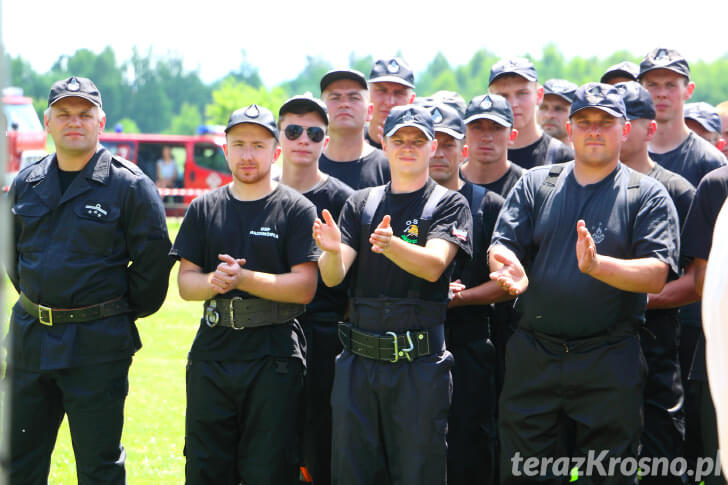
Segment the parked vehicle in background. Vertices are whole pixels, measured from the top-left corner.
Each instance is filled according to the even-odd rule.
[[[7,87],[2,89],[2,97],[3,113],[6,119],[8,152],[6,173],[4,182],[8,183],[21,168],[41,158],[46,155],[46,135],[44,127],[35,110],[31,98],[23,95],[22,89],[17,87]]]

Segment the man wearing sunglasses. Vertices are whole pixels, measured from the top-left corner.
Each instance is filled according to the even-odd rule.
[[[307,346],[306,361],[307,370],[304,385],[303,462],[317,485],[327,485],[331,483],[331,410],[330,397],[333,384],[335,357],[343,350],[337,336],[337,323],[343,320],[347,299],[345,282],[331,289],[320,281],[313,302],[307,305],[306,312],[298,318],[305,333]],[[279,129],[284,135],[281,139],[282,173],[280,181],[299,192],[315,204],[319,218],[324,209],[328,210],[337,219],[344,204],[353,191],[349,186],[337,179],[322,172],[318,167],[318,160],[328,141],[326,134],[328,119],[326,106],[318,99],[306,95],[292,97],[280,107],[278,121]]]
[[[194,200],[187,211],[171,253],[181,261],[178,278],[180,295],[184,300],[204,301],[204,314],[188,357],[185,448],[186,462],[186,484],[292,484],[298,477],[299,437],[306,341],[297,318],[314,296],[317,276],[314,262],[318,255],[310,235],[316,213],[313,204],[294,190],[271,179],[270,168],[280,153],[276,120],[269,110],[254,104],[234,112],[227,123],[224,150],[233,178],[232,183],[207,193]]]
[[[337,69],[329,72],[321,78],[320,85],[323,100],[326,104],[329,115],[329,142],[319,160],[320,170],[337,178],[356,190],[363,188],[382,185],[388,182],[390,178],[389,164],[383,153],[364,141],[364,132],[372,112],[372,106],[369,101],[369,94],[367,80],[361,72],[348,69]]]
[[[424,107],[409,105],[392,108],[384,126],[384,147],[392,172],[392,182],[388,185],[357,191],[347,200],[337,224],[327,210],[313,225],[314,238],[324,252],[318,261],[323,282],[331,287],[341,283],[351,267],[350,302],[350,323],[339,325],[339,334],[344,350],[336,360],[332,402],[333,409],[332,470],[333,483],[349,485],[383,483],[425,484],[446,482],[446,431],[452,381],[450,375],[453,357],[445,348],[444,325],[452,263],[456,257],[469,258],[472,251],[471,237],[472,219],[466,200],[461,194],[438,185],[429,177],[428,164],[437,147],[431,114]]]

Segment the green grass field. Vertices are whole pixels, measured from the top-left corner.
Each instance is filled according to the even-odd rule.
[[[127,479],[130,484],[184,484],[184,455],[185,377],[186,357],[197,329],[202,307],[201,302],[185,302],[179,297],[176,280],[177,270],[176,264],[170,275],[170,284],[167,298],[160,311],[150,317],[136,321],[144,347],[135,355],[130,373],[130,389],[126,404],[125,424],[122,442],[127,452]],[[52,459],[49,484],[76,484],[75,462],[67,423],[64,419]],[[18,296],[6,279],[5,292],[5,302],[8,310]],[[174,239],[179,228],[179,222],[169,219],[170,238]]]

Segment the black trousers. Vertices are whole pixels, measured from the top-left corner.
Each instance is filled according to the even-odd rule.
[[[9,397],[10,415],[8,479],[10,484],[48,484],[51,456],[63,415],[67,415],[76,464],[78,484],[126,484],[126,478],[124,465],[126,454],[121,442],[124,406],[128,390],[128,372],[131,362],[131,358],[122,360],[67,369],[39,372],[32,372],[10,367],[7,374],[10,379]]]
[[[451,396],[452,382],[450,374],[453,358],[449,352],[423,357],[410,362],[404,361],[393,363],[370,360],[345,351],[337,357],[332,399],[333,436],[332,445],[332,483],[339,485],[444,485],[446,481],[446,439],[448,410]]]
[[[574,427],[574,457],[588,457],[590,450],[597,456],[606,449],[609,457],[637,457],[638,448],[642,425],[642,400],[646,368],[638,337],[608,337],[587,343],[570,345],[568,350],[561,344],[538,337],[519,328],[510,339],[506,350],[506,369],[504,385],[500,400],[499,428],[501,443],[500,472],[501,484],[542,483],[562,483],[564,479],[555,476],[555,470],[538,467],[535,477],[525,473],[518,460],[531,457],[558,459],[563,451],[563,430],[570,423]],[[631,484],[635,477],[618,474],[612,477],[595,475],[579,479],[579,483],[612,484]]]
[[[187,367],[187,404],[185,445],[186,467],[186,484],[227,485],[248,484],[292,485],[298,480],[300,420],[303,380],[303,365],[299,359],[270,357],[249,361],[189,361]]]
[[[715,460],[718,450],[717,420],[710,390],[709,383],[701,380],[689,380],[687,387],[688,393],[696,412],[695,419],[692,423],[695,440],[689,451],[688,461],[691,467],[700,459],[707,458]],[[717,474],[713,473],[702,479],[706,485],[726,485],[725,476],[721,472]],[[688,483],[699,483],[693,480]]]
[[[342,346],[337,336],[337,322],[324,323],[306,321],[305,318],[299,318],[304,329],[307,345],[307,369],[304,387],[304,398],[305,416],[303,426],[303,463],[310,473],[316,485],[327,485],[331,483],[331,435],[332,429],[331,418],[331,395],[334,378],[334,366],[336,357],[342,350]]]
[[[452,401],[448,419],[447,450],[447,472],[449,485],[490,485],[495,483],[496,463],[496,391],[495,387],[496,365],[495,348],[488,338],[459,344],[448,343],[448,349],[453,353],[454,365],[452,369],[453,390]]]

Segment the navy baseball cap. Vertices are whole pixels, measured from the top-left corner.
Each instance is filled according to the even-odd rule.
[[[266,108],[254,104],[248,106],[237,110],[232,113],[224,130],[227,135],[230,129],[237,125],[245,123],[256,124],[265,128],[273,135],[276,140],[280,139],[275,117],[272,112]]]
[[[511,58],[498,61],[491,68],[490,72],[489,85],[493,83],[496,79],[505,75],[514,74],[518,75],[529,81],[538,81],[538,77],[533,63],[527,59],[523,58]]]
[[[637,82],[640,71],[640,67],[635,63],[628,61],[624,61],[609,67],[602,76],[600,80],[601,83],[608,83],[609,80],[616,77],[625,77]]]
[[[658,47],[649,52],[643,59],[640,64],[640,69],[638,77],[640,79],[648,72],[657,69],[667,69],[677,73],[689,79],[690,77],[690,71],[689,66],[685,58],[679,53],[676,50]]]
[[[640,84],[634,81],[616,83],[614,86],[621,95],[626,108],[626,117],[629,121],[636,119],[645,119],[654,120],[656,116],[656,112],[652,98],[649,92]]]
[[[578,87],[576,84],[564,79],[550,79],[544,83],[544,95],[554,95],[559,97],[570,104],[573,102],[575,92]]]
[[[370,72],[369,79],[369,83],[386,82],[391,82],[400,84],[410,88],[414,88],[414,73],[408,64],[402,59],[398,57],[383,59],[376,60]]]
[[[363,73],[353,69],[336,69],[328,72],[320,79],[320,89],[322,93],[332,83],[336,81],[345,79],[352,80],[358,83],[363,89],[367,90],[368,86],[367,81]]]
[[[693,103],[688,103],[684,105],[684,119],[691,119],[699,123],[704,128],[710,132],[721,133],[722,131],[722,121],[716,108],[705,102],[697,102]]]
[[[100,93],[96,86],[90,79],[82,77],[73,76],[66,79],[57,81],[52,86],[48,98],[48,108],[61,99],[69,97],[80,97],[90,102],[101,109],[102,101]]]
[[[304,107],[309,110],[315,111],[319,114],[326,125],[328,125],[328,114],[326,106],[321,100],[312,96],[310,92],[303,95],[297,95],[290,98],[280,107],[278,115],[279,119],[285,114],[292,111],[297,110],[298,107]]]
[[[452,91],[441,90],[436,92],[432,95],[432,99],[436,102],[445,104],[453,108],[463,117],[467,108],[467,104],[463,97],[459,93]]]
[[[434,140],[434,126],[432,117],[427,108],[412,104],[407,105],[392,107],[385,121],[383,130],[384,136],[389,137],[396,133],[400,129],[404,127],[411,126],[417,128],[424,133],[428,140]]]
[[[470,101],[466,110],[464,122],[466,125],[477,119],[487,119],[495,122],[502,126],[509,128],[513,126],[513,113],[510,105],[504,97],[494,94],[486,94],[477,96]]]
[[[428,108],[433,122],[435,132],[441,132],[449,135],[456,139],[461,140],[465,137],[465,125],[462,118],[456,109],[442,102]]]
[[[589,108],[597,108],[615,117],[619,117],[626,118],[626,111],[624,102],[620,93],[614,86],[607,84],[594,82],[585,84],[576,90],[573,103],[572,103],[569,116],[571,117],[579,111]]]

